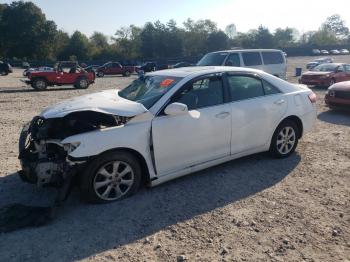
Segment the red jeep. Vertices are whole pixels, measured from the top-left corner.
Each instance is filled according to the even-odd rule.
[[[79,66],[77,62],[58,62],[55,66],[53,71],[37,71],[29,73],[28,78],[29,80],[24,81],[26,84],[31,85],[34,89],[39,90],[46,90],[47,86],[51,86],[58,85],[58,86],[65,85],[74,85],[75,88],[81,89],[85,89],[89,87],[89,85],[94,83],[95,79],[95,72],[87,72]]]
[[[109,62],[105,64],[97,69],[97,75],[98,77],[102,77],[105,75],[117,75],[130,76],[130,74],[135,72],[135,67],[133,66],[123,66],[118,62]]]

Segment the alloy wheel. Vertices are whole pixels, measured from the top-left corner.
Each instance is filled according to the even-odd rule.
[[[291,126],[287,126],[283,128],[278,135],[277,140],[277,149],[280,154],[285,155],[291,152],[296,142],[296,134],[294,128],[290,127]]]

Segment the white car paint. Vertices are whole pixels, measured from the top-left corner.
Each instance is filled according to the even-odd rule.
[[[311,103],[308,96],[313,92],[305,86],[292,84],[259,70],[229,67],[188,67],[177,69],[165,70],[148,74],[170,76],[183,78],[148,110],[139,103],[129,101],[118,96],[116,91],[106,91],[69,100],[44,111],[41,115],[46,118],[61,117],[71,112],[82,110],[89,110],[124,116],[136,116],[124,125],[90,132],[72,136],[62,140],[61,144],[80,143],[78,147],[68,155],[74,158],[83,158],[97,155],[112,149],[124,148],[136,151],[144,158],[148,168],[152,185],[156,185],[171,179],[243,156],[268,150],[272,136],[280,122],[288,116],[297,116],[303,124],[303,133],[310,131],[316,118],[316,109],[315,104]],[[220,105],[192,110],[180,115],[156,115],[178,90],[187,82],[204,75],[221,74],[226,72],[237,73],[249,73],[267,81],[279,89],[282,93],[234,102],[228,102]]]

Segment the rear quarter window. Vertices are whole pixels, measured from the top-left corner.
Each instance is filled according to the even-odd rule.
[[[277,52],[262,52],[262,54],[264,62],[265,65],[272,64],[284,64],[284,60],[282,54],[283,53]]]
[[[261,57],[259,52],[243,52],[242,55],[245,66],[251,66],[262,65],[262,62]]]

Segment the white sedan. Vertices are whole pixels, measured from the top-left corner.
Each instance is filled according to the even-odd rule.
[[[229,67],[188,67],[154,72],[134,81],[122,91],[110,90],[75,98],[46,109],[25,126],[21,134],[19,146],[22,169],[20,176],[24,181],[43,185],[53,185],[65,188],[72,181],[77,181],[84,198],[91,202],[109,202],[130,196],[143,184],[154,186],[172,179],[247,155],[269,150],[273,157],[281,158],[288,157],[294,152],[301,137],[312,128],[316,118],[316,95],[305,86],[292,84],[259,70]]]

